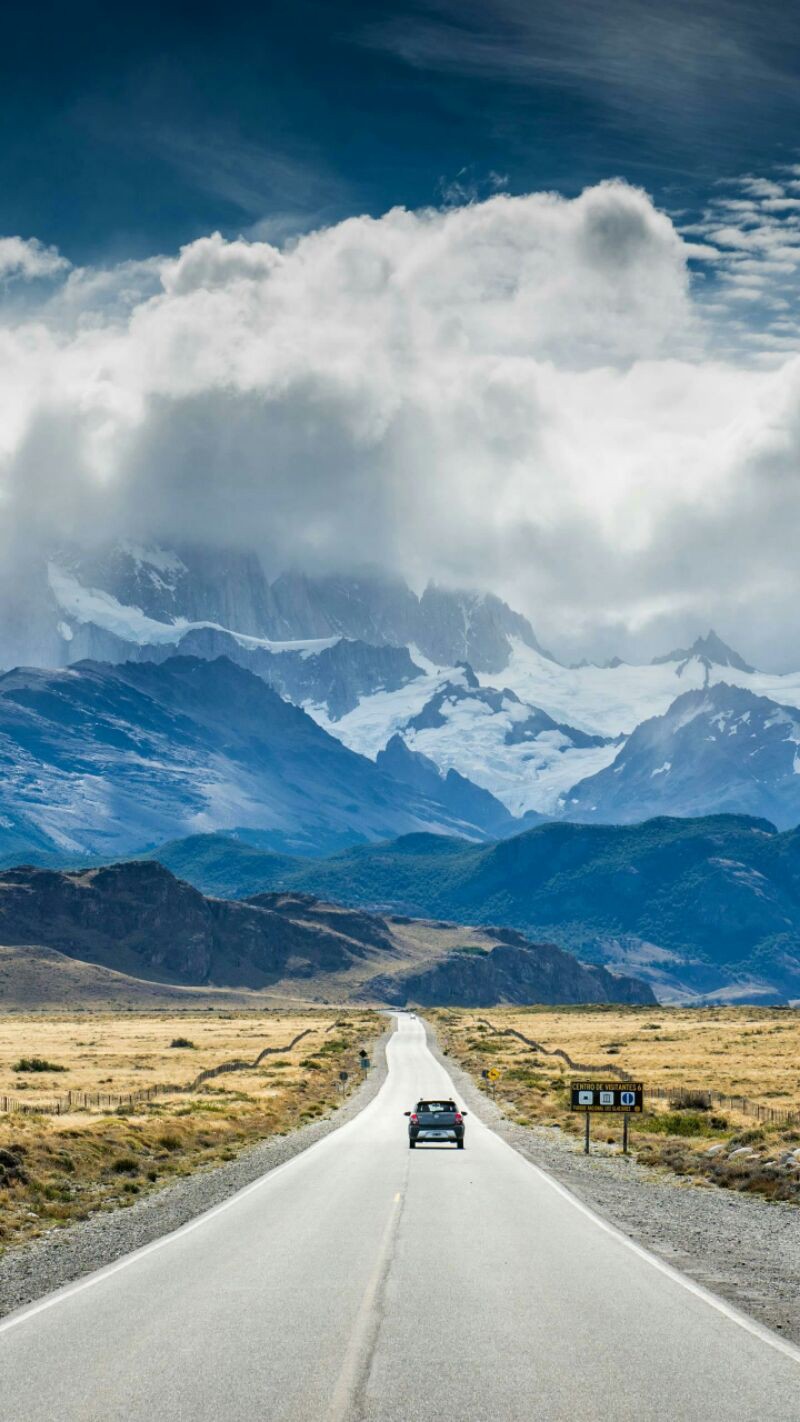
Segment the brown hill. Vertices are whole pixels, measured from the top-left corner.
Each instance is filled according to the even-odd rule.
[[[8,1006],[32,996],[31,955],[42,949],[125,978],[125,985],[93,979],[92,990],[141,995],[145,983],[178,989],[245,990],[304,1001],[487,1005],[503,1002],[650,1002],[650,990],[635,979],[616,977],[601,968],[586,966],[553,945],[531,944],[519,934],[500,930],[465,928],[449,923],[384,916],[329,904],[303,894],[265,894],[241,902],[206,897],[156,863],[147,860],[67,873],[28,867],[0,871],[0,943],[18,952],[4,961],[3,994]],[[68,994],[87,991],[86,977],[69,979],[64,963],[38,954],[35,974],[50,1002],[56,973]]]

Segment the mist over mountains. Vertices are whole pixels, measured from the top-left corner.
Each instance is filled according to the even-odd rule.
[[[6,769],[0,855],[61,848],[74,854],[128,851],[196,830],[260,830],[294,852],[320,853],[342,844],[423,828],[501,838],[547,818],[632,823],[656,814],[756,813],[787,829],[800,817],[798,742],[800,675],[760,673],[712,631],[648,663],[565,666],[542,647],[530,622],[492,594],[429,586],[420,594],[375,570],[314,576],[294,570],[269,578],[255,553],[193,548],[140,547],[127,542],[85,554],[62,548],[37,570],[34,591],[14,618],[6,599],[0,653],[5,664],[74,671],[72,680],[19,672],[0,681],[0,756]],[[355,766],[358,785],[374,784],[388,807],[376,815],[372,789],[342,815],[314,817],[288,794],[280,767],[268,778],[254,769],[263,752],[220,753],[224,716],[212,752],[225,771],[211,775],[196,748],[196,727],[184,745],[182,730],[152,741],[152,708],[130,697],[133,685],[158,699],[176,684],[175,659],[192,659],[194,685],[201,687],[201,663],[216,664],[231,728],[248,721],[254,682],[276,694],[263,723],[274,727],[276,704],[298,707],[310,764],[325,744],[325,778],[338,764]],[[127,786],[143,776],[123,754],[111,765],[105,716],[121,725],[130,745],[148,744],[148,794],[133,805]],[[80,730],[48,721],[49,708],[80,687],[88,702],[101,693],[124,704],[87,716]],[[113,829],[114,806],[127,805],[125,831]],[[316,769],[305,795],[328,794]],[[87,779],[83,771],[94,758],[100,771]],[[21,700],[31,723],[21,728]]]
[[[280,887],[403,912],[498,924],[554,941],[611,970],[643,977],[659,996],[791,999],[800,991],[795,875],[780,847],[800,820],[800,674],[772,675],[756,669],[712,631],[648,663],[565,666],[541,646],[531,623],[493,595],[428,586],[421,594],[375,570],[333,577],[290,572],[269,579],[255,554],[120,546],[91,555],[54,554],[12,632],[28,663],[0,674],[0,864],[81,865],[147,853],[206,890],[239,893]],[[620,826],[609,843],[583,837],[602,825]],[[573,821],[573,837],[535,836]],[[642,821],[687,828],[654,835]]]

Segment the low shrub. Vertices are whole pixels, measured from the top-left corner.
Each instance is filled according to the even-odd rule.
[[[707,1112],[711,1110],[711,1100],[707,1093],[696,1091],[682,1092],[679,1097],[669,1100],[670,1110],[674,1112],[686,1110]]]
[[[655,1116],[647,1120],[644,1128],[650,1133],[655,1133],[673,1136],[692,1136],[705,1134],[708,1130],[708,1122],[700,1115],[681,1112],[671,1112]]]
[[[195,1049],[195,1045],[193,1041],[185,1037],[175,1037],[170,1043],[170,1048],[187,1049]]]
[[[37,1056],[20,1058],[13,1066],[13,1070],[20,1073],[53,1072],[61,1073],[67,1071],[67,1067]]]
[[[518,1082],[527,1086],[542,1086],[545,1080],[542,1074],[533,1069],[528,1065],[510,1068],[506,1073],[506,1080]]]
[[[137,1160],[134,1157],[124,1156],[116,1159],[111,1166],[111,1170],[117,1174],[131,1174],[138,1173],[139,1167]]]

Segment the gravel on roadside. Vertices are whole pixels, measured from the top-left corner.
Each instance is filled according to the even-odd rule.
[[[28,1243],[10,1247],[0,1258],[0,1317],[122,1257],[185,1224],[295,1156],[357,1115],[377,1094],[387,1075],[386,1048],[391,1032],[387,1031],[374,1047],[372,1067],[368,1075],[341,1107],[284,1136],[272,1136],[242,1151],[235,1160],[188,1176],[147,1194],[128,1207],[94,1214],[89,1219],[50,1232]]]
[[[600,1142],[593,1142],[590,1156],[583,1154],[583,1142],[554,1127],[522,1127],[504,1116],[501,1103],[489,1098],[451,1056],[443,1054],[430,1023],[425,1023],[429,1049],[450,1075],[467,1106],[523,1156],[553,1176],[583,1202],[652,1253],[788,1339],[800,1345],[800,1207],[685,1181],[665,1170],[649,1169]]]

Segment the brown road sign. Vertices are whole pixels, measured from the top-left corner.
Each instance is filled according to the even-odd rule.
[[[571,1109],[595,1112],[643,1112],[643,1083],[621,1083],[617,1081],[583,1081],[571,1083]]]

